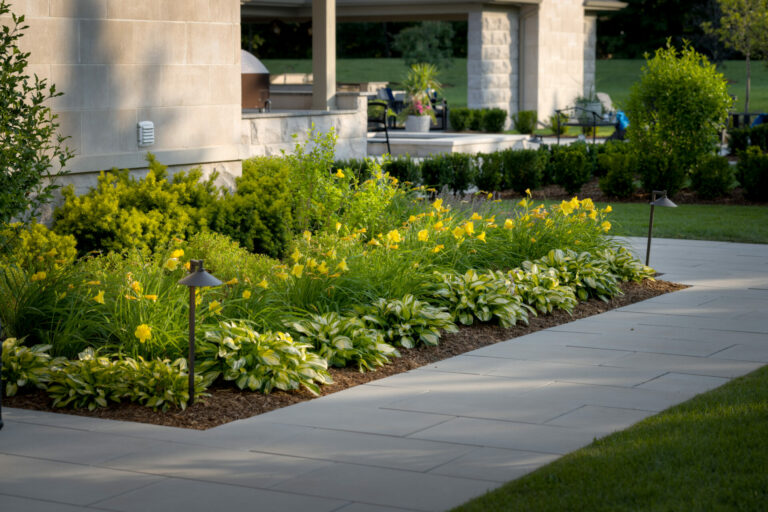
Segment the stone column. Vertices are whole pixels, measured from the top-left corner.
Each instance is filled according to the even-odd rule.
[[[587,96],[598,91],[595,90],[596,56],[597,26],[597,17],[593,15],[585,15],[584,20],[584,95]]]
[[[468,108],[503,108],[510,115],[517,111],[518,95],[518,15],[517,11],[484,8],[470,13],[468,23]]]
[[[336,0],[312,0],[313,82],[313,89],[312,106],[313,110],[330,110],[335,108],[336,82]]]

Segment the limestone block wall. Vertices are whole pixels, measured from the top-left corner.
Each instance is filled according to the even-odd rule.
[[[596,66],[597,21],[597,17],[593,15],[586,15],[584,18],[584,95],[588,95],[597,92],[595,88]]]
[[[94,180],[95,172],[113,167],[140,169],[145,166],[146,151],[153,151],[160,161],[174,168],[187,168],[202,164],[207,169],[217,169],[231,175],[239,174],[241,167],[239,160],[241,111],[240,80],[240,0],[12,0],[12,10],[27,17],[28,29],[22,41],[24,50],[31,52],[29,71],[50,80],[64,95],[50,104],[59,117],[62,134],[71,138],[66,142],[76,155],[67,166],[79,188]],[[155,122],[156,144],[145,148],[137,146],[137,122],[145,120]]]
[[[537,108],[540,120],[552,114],[555,109],[572,105],[575,98],[584,93],[585,17],[583,0],[541,0],[538,10],[538,70],[538,87]]]
[[[468,18],[468,59],[467,63],[468,81],[468,108],[502,108],[511,115],[518,110],[518,10],[501,10],[485,7],[481,10],[470,12]]]
[[[264,113],[243,113],[241,124],[241,158],[245,159],[256,156],[280,155],[281,151],[292,152],[296,144],[306,142],[311,128],[314,123],[316,132],[327,133],[333,128],[337,136],[336,159],[365,158],[367,155],[367,98],[356,93],[338,93],[336,99],[339,110],[329,111],[302,110]]]

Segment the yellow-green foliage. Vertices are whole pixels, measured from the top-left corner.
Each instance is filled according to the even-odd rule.
[[[77,255],[75,238],[70,235],[59,235],[41,224],[24,225],[20,223],[14,223],[6,226],[0,230],[0,239],[8,241],[3,262],[17,265],[27,271],[33,273],[63,266],[72,262]]]
[[[129,248],[152,249],[173,237],[187,235],[206,229],[208,212],[216,200],[215,174],[205,181],[201,181],[202,173],[199,169],[176,174],[171,182],[167,178],[166,167],[156,161],[153,155],[148,154],[149,170],[145,178],[137,180],[130,175],[128,169],[120,170],[115,169],[100,174],[96,188],[81,196],[76,196],[71,186],[63,189],[65,204],[55,211],[55,230],[60,233],[71,234],[77,239],[79,252],[84,253],[96,250],[111,251],[122,251]]]

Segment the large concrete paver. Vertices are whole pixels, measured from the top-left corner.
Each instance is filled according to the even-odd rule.
[[[390,512],[444,510],[535,469],[606,434],[625,427],[768,363],[768,246],[688,241],[654,240],[651,262],[667,279],[692,284],[692,288],[498,344],[322,398],[203,431],[181,429],[15,409],[4,409],[5,429],[0,432],[0,511],[104,510],[125,511],[238,509],[276,511]],[[644,256],[644,239],[630,239],[638,254]]]

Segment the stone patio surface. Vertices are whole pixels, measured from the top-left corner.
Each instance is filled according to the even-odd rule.
[[[224,510],[378,512],[447,510],[593,441],[768,363],[768,245],[757,245],[656,239],[650,262],[666,279],[693,285],[685,290],[470,352],[432,365],[255,417],[204,431],[199,431],[4,408],[5,427],[0,433],[0,511],[5,512],[110,510],[115,511]],[[628,239],[638,254],[644,254],[644,239]]]

